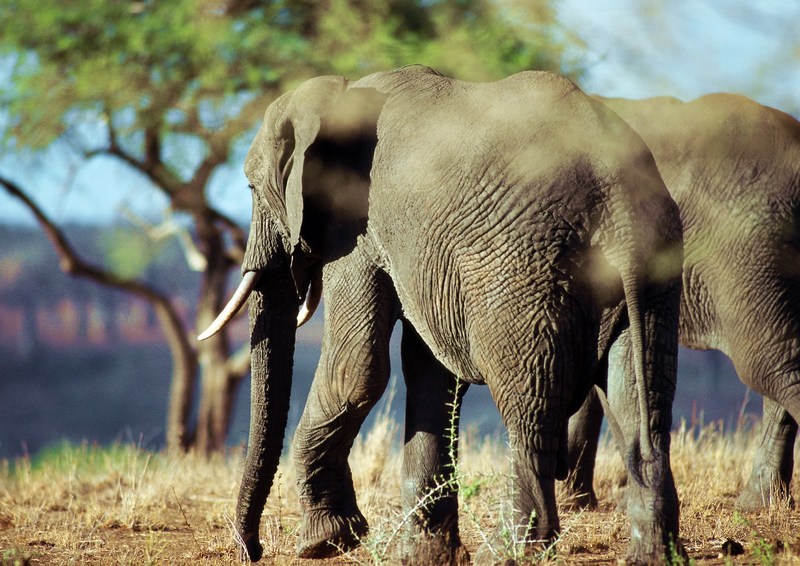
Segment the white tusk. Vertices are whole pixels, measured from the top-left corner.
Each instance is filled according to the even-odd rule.
[[[239,285],[228,303],[208,328],[197,337],[198,340],[204,340],[212,336],[221,330],[237,313],[246,301],[260,277],[260,273],[252,271],[248,271],[244,275]]]
[[[317,308],[320,302],[322,291],[322,278],[321,271],[318,271],[312,278],[304,301],[299,311],[297,319],[297,327],[300,327],[311,319]]]

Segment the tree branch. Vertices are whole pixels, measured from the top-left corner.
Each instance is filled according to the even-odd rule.
[[[170,173],[161,160],[160,140],[158,131],[152,127],[144,129],[144,159],[140,160],[124,150],[119,142],[119,135],[113,124],[111,113],[107,107],[102,111],[105,116],[108,130],[108,146],[84,152],[84,158],[90,159],[99,155],[107,155],[115,157],[145,176],[159,189],[167,194],[171,199],[177,193],[182,183],[175,176]]]
[[[226,368],[231,378],[237,381],[243,379],[250,370],[251,365],[250,348],[249,343],[245,343],[232,355],[228,359],[226,363]]]
[[[243,229],[230,218],[212,207],[209,207],[213,220],[218,222],[224,226],[228,231],[232,240],[232,246],[226,250],[226,254],[232,263],[239,264],[243,263],[247,239],[247,234]]]
[[[194,352],[178,315],[168,297],[153,288],[134,280],[122,278],[113,273],[92,265],[80,258],[62,232],[15,182],[0,176],[0,185],[4,186],[7,192],[22,202],[31,211],[58,255],[60,268],[68,274],[89,279],[103,285],[109,286],[135,295],[144,299],[155,306],[168,340],[178,346],[182,351]]]
[[[159,133],[155,126],[150,126],[144,129],[144,135],[145,139],[144,144],[144,160],[143,165],[147,170],[154,171],[161,164],[160,147],[160,140]]]

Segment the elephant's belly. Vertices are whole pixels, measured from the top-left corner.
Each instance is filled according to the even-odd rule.
[[[531,265],[541,265],[532,254],[517,253],[503,256],[487,268],[486,262],[462,257],[445,260],[443,270],[432,276],[432,268],[425,269],[426,262],[422,261],[412,284],[398,277],[395,282],[405,318],[412,324],[437,358],[454,374],[471,383],[493,385],[515,380],[525,383],[549,379],[557,372],[560,386],[575,386],[582,376],[591,379],[593,366],[597,362],[599,321],[588,301],[588,293],[575,281],[543,268],[531,269]],[[482,253],[476,253],[476,258],[486,258]]]
[[[409,293],[405,284],[395,281],[404,317],[415,329],[434,355],[451,373],[472,384],[486,384],[485,375],[476,364],[470,353],[471,349],[466,334],[466,327],[463,319],[444,296],[424,296]]]
[[[699,350],[718,349],[724,351],[726,346],[720,332],[715,303],[701,272],[696,266],[689,264],[684,266],[683,285],[680,308],[679,337],[681,344],[686,347]]]

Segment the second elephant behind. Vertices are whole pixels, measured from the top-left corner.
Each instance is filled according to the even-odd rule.
[[[771,498],[787,496],[793,468],[793,450],[800,410],[800,123],[789,115],[735,94],[710,94],[686,104],[670,97],[641,100],[600,99],[637,130],[651,149],[668,189],[679,207],[684,229],[685,254],[680,329],[680,343],[694,349],[718,349],[731,359],[742,382],[764,396],[762,435],[750,476],[736,503],[739,509],[750,510],[769,505]],[[591,395],[570,424],[570,467],[574,471],[568,487],[578,505],[596,506],[592,480],[597,442],[603,413],[596,395]]]

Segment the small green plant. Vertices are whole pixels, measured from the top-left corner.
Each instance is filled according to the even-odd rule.
[[[480,477],[472,478],[468,478],[462,477],[460,484],[460,494],[465,502],[479,495],[486,480]]]
[[[759,563],[765,566],[771,566],[776,563],[775,548],[768,542],[754,531],[755,539],[752,549],[752,553]]]
[[[144,563],[148,565],[154,565],[162,563],[162,558],[165,554],[165,551],[167,547],[167,541],[162,535],[152,530],[150,530],[147,535],[144,547]]]
[[[766,566],[770,566],[777,563],[775,547],[764,538],[753,525],[751,521],[741,515],[738,511],[734,511],[733,521],[738,526],[746,527],[750,530],[750,534],[753,538],[753,544],[751,548],[751,552],[758,562]]]
[[[684,557],[684,556],[680,551],[679,547],[672,538],[670,535],[667,551],[667,555],[665,558],[665,563],[674,566],[692,566],[696,563],[693,559]]]
[[[2,554],[0,554],[0,566],[28,566],[32,561],[34,557],[27,553],[24,553],[16,549],[8,549],[6,550],[2,550]]]
[[[735,526],[741,526],[750,527],[751,525],[750,521],[746,517],[742,516],[738,510],[734,510],[733,517],[733,521]]]

